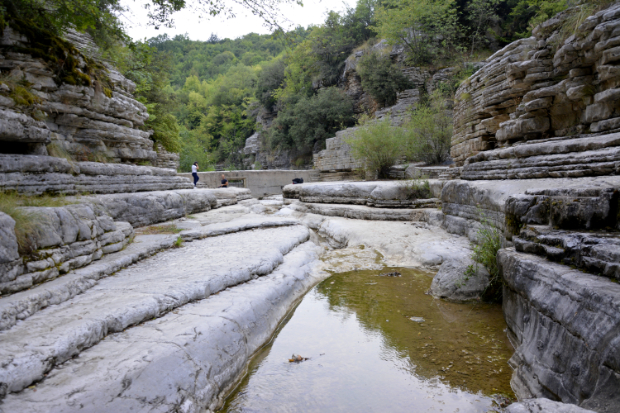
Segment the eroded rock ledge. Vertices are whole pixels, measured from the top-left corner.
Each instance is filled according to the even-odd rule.
[[[617,133],[620,127],[620,113],[618,106],[620,75],[617,64],[619,57],[617,50],[620,20],[620,4],[615,4],[586,19],[569,38],[563,39],[561,30],[578,8],[568,10],[543,23],[533,31],[534,36],[514,42],[487,59],[487,64],[460,87],[456,93],[454,128],[451,153],[458,166],[463,165],[462,179],[517,179],[595,176],[618,174],[620,166],[620,143]]]

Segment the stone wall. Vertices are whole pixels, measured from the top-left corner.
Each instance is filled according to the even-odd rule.
[[[353,171],[361,168],[362,164],[358,160],[354,159],[351,153],[351,147],[346,143],[346,139],[350,139],[357,128],[349,128],[342,131],[337,132],[335,137],[326,140],[326,149],[314,154],[313,153],[314,168],[322,172],[330,172]]]
[[[303,178],[305,183],[318,181],[319,173],[313,170],[245,170],[243,171],[231,171],[199,172],[198,174],[200,179],[198,183],[198,188],[217,188],[221,183],[221,175],[224,174],[229,181],[242,181],[243,188],[249,189],[253,197],[261,197],[282,194],[282,187],[291,184],[293,178]],[[191,174],[186,173],[178,175],[189,178],[193,180]]]
[[[620,172],[620,141],[614,132],[620,131],[620,88],[620,70],[616,65],[620,59],[617,50],[620,21],[620,5],[614,5],[587,18],[577,29],[575,34],[564,39],[565,28],[576,9],[566,11],[538,26],[533,32],[535,36],[512,43],[489,58],[486,65],[461,85],[456,94],[454,126],[451,154],[458,165],[464,165],[462,177],[466,179],[510,179],[590,176],[616,174]]]

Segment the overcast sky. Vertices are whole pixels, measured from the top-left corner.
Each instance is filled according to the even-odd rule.
[[[239,8],[235,19],[228,19],[222,16],[205,18],[200,19],[192,10],[183,10],[173,15],[176,27],[170,28],[160,27],[159,31],[148,25],[147,11],[142,7],[146,0],[122,0],[123,4],[131,10],[122,17],[128,33],[135,41],[160,35],[165,33],[172,37],[178,34],[188,34],[191,40],[207,40],[213,32],[220,38],[229,38],[233,39],[252,32],[262,34],[270,33],[269,29],[264,26],[261,19]],[[282,7],[282,13],[291,22],[280,22],[286,26],[293,28],[299,25],[305,27],[311,24],[319,24],[323,22],[327,11],[331,9],[339,11],[343,10],[346,3],[354,7],[356,0],[304,0],[304,6],[288,5]]]

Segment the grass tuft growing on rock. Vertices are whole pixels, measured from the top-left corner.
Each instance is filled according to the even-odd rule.
[[[46,146],[49,155],[54,157],[63,158],[69,161],[70,162],[74,162],[75,160],[74,158],[63,146],[56,142],[52,142]]]
[[[19,247],[19,251],[22,255],[31,253],[34,247],[29,237],[41,224],[41,217],[33,211],[26,210],[22,207],[58,207],[67,205],[74,202],[66,200],[64,196],[52,196],[48,195],[36,196],[32,196],[20,195],[13,192],[0,192],[0,211],[10,216],[15,222],[15,233]]]
[[[144,227],[139,230],[140,234],[148,235],[163,234],[177,234],[184,230],[179,228],[178,228],[173,224],[169,224],[165,225],[159,225]]]
[[[497,254],[502,245],[502,232],[496,225],[489,221],[483,213],[479,212],[481,217],[481,226],[478,231],[477,243],[472,243],[472,253],[471,258],[476,263],[468,267],[464,275],[464,281],[467,281],[470,277],[476,276],[478,265],[483,265],[490,275],[490,282],[488,286],[482,294],[482,299],[486,301],[501,301],[502,295],[502,287],[503,283],[497,262]]]
[[[399,181],[399,184],[409,200],[416,199],[426,199],[431,198],[431,193],[429,181],[424,176],[419,178],[409,179],[407,180]]]

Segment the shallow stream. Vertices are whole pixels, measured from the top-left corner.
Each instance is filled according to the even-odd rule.
[[[506,327],[499,304],[457,304],[436,300],[425,294],[432,282],[432,274],[404,268],[385,268],[380,271],[355,271],[333,275],[312,289],[289,315],[271,342],[258,352],[251,362],[248,373],[227,400],[222,412],[478,412],[495,411],[497,395],[513,398],[510,383],[511,370],[507,362],[513,351],[503,331]],[[309,359],[301,362],[289,362],[293,354]],[[401,277],[378,276],[393,271],[401,272]]]

